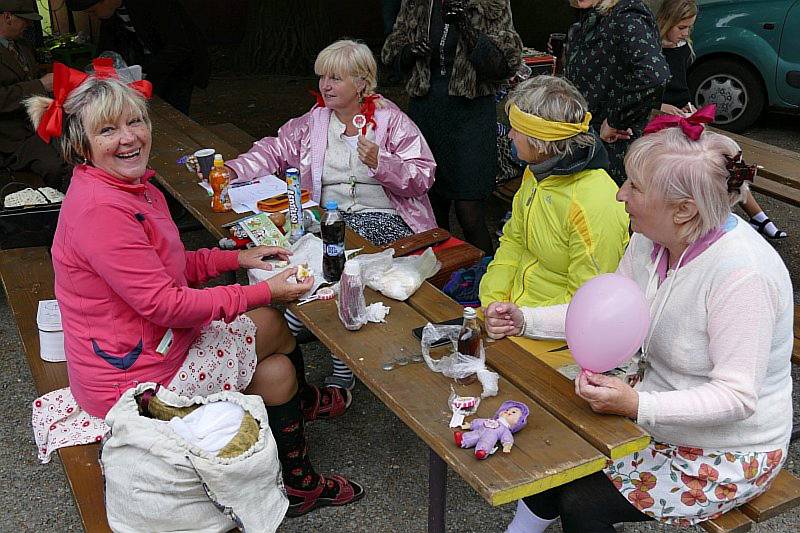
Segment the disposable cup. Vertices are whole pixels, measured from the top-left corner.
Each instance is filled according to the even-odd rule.
[[[215,149],[209,148],[199,150],[194,153],[202,179],[207,181],[210,172],[213,166],[214,156],[216,152]]]

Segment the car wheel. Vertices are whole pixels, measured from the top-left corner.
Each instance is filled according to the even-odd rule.
[[[691,71],[688,78],[690,92],[698,108],[710,104],[717,105],[715,124],[727,130],[741,132],[754,123],[761,114],[766,100],[761,79],[750,67],[731,59],[722,59],[707,61]]]

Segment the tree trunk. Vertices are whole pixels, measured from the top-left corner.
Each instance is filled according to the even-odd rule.
[[[240,71],[255,73],[297,74],[308,75],[312,72],[314,60],[319,51],[332,42],[329,20],[330,13],[326,13],[325,4],[330,10],[332,3],[320,0],[252,0],[249,2],[246,33],[238,50],[236,64]]]

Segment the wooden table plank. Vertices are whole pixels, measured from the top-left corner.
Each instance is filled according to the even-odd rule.
[[[343,360],[374,394],[394,412],[438,455],[492,505],[507,503],[567,482],[600,470],[605,465],[606,457],[507,381],[501,378],[499,396],[483,400],[478,412],[481,417],[490,417],[502,401],[513,399],[527,402],[531,410],[527,427],[515,436],[515,447],[510,455],[499,453],[485,461],[477,461],[470,450],[463,450],[455,446],[448,423],[451,414],[447,402],[453,381],[430,371],[425,364],[409,364],[391,371],[382,370],[382,364],[400,355],[410,356],[419,353],[419,341],[410,333],[413,328],[426,323],[427,319],[405,304],[387,299],[367,289],[367,302],[382,301],[392,307],[385,324],[368,324],[355,333],[345,330],[338,318],[335,301],[317,301],[292,309],[336,356]],[[460,394],[479,395],[480,385],[474,384],[468,387],[457,387]]]
[[[7,250],[0,252],[0,270],[7,299],[12,311],[37,391],[40,395],[69,385],[65,363],[44,362],[39,356],[39,338],[36,317],[39,300],[54,299],[52,262],[45,247]],[[102,475],[98,462],[99,445],[83,445],[59,449],[58,453],[70,484],[81,519],[87,532],[97,533],[110,531],[106,518]]]
[[[738,509],[733,509],[713,520],[701,522],[698,526],[711,533],[744,533],[752,529],[753,523],[747,516]]]
[[[645,431],[628,419],[617,416],[597,414],[592,411],[587,402],[576,395],[571,381],[508,338],[493,342],[486,342],[487,364],[540,404],[552,414],[606,455],[614,459],[625,456],[646,446],[651,440]],[[448,320],[462,315],[463,307],[428,284],[424,285],[407,300],[410,306],[433,322]]]

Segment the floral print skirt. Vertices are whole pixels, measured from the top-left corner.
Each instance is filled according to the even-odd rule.
[[[714,518],[742,504],[764,492],[780,470],[786,458],[786,448],[767,452],[737,452],[711,451],[698,448],[675,446],[654,442],[644,450],[614,461],[610,461],[604,471],[618,490],[637,508],[645,514],[665,523],[680,526],[689,526]]]
[[[172,391],[185,397],[206,396],[226,390],[240,391],[247,387],[254,373],[257,362],[255,346],[256,324],[248,317],[243,314],[229,324],[222,321],[214,321],[207,325],[191,346],[179,371],[167,386]],[[103,419],[93,416],[82,410],[68,387],[48,393],[35,400],[32,407],[32,423],[39,459],[43,463],[49,462],[51,453],[62,447],[99,442],[109,429]]]

